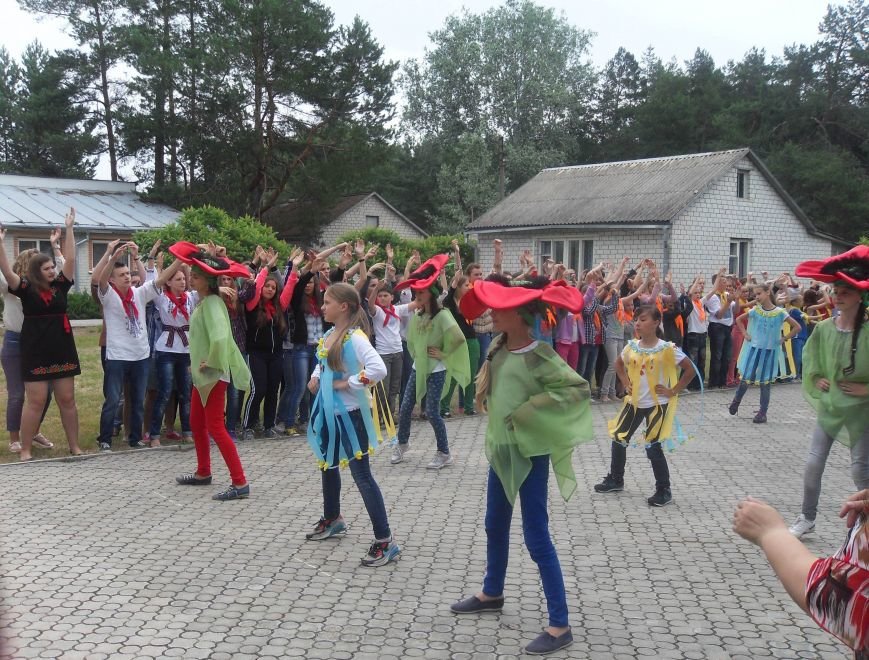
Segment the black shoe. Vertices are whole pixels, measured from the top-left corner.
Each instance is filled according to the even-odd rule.
[[[616,492],[624,491],[624,486],[623,479],[617,479],[608,474],[601,483],[595,485],[594,488],[595,492],[601,493]]]
[[[525,652],[533,655],[546,655],[567,647],[573,643],[572,631],[569,630],[556,638],[545,631],[534,640],[526,646]]]
[[[672,503],[673,499],[670,488],[660,488],[656,490],[655,494],[647,499],[649,506],[662,507]]]
[[[736,415],[738,411],[739,407],[739,402],[734,401],[732,402],[731,402],[728,409],[731,416],[732,415]]]
[[[146,444],[140,441],[134,441],[129,444],[130,447],[134,449],[143,449],[148,448],[150,447]]]
[[[468,411],[465,411],[465,416],[474,416],[478,414],[476,410],[472,410]]]
[[[213,481],[211,476],[199,478],[193,473],[185,473],[176,477],[176,483],[180,485],[210,485]]]
[[[441,415],[442,418],[450,418],[451,416],[451,412],[449,411],[445,411],[447,412],[442,412]]]
[[[753,419],[753,423],[758,424],[767,423],[767,417],[765,412],[759,411]]]
[[[102,453],[111,453],[112,451],[112,446],[110,442],[99,442],[99,451]]]
[[[457,614],[473,614],[481,612],[494,611],[499,611],[503,610],[504,600],[503,596],[489,601],[483,601],[474,596],[465,599],[452,604],[450,607],[451,611]]]

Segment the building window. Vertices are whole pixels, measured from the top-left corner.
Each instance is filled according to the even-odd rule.
[[[594,266],[594,259],[593,240],[582,240],[582,270],[591,270]]]
[[[750,241],[743,239],[731,239],[730,243],[729,266],[729,272],[741,278],[746,277],[749,269],[749,251]]]
[[[366,228],[378,228],[380,225],[380,220],[378,215],[365,215],[366,224]]]
[[[91,252],[92,254],[91,265],[92,270],[102,258],[108,248],[109,242],[107,241],[93,241],[91,244]],[[120,258],[129,268],[130,264],[130,257],[129,253],[125,253],[126,254]]]
[[[578,278],[580,271],[579,265],[580,263],[580,253],[581,241],[577,240],[570,240],[568,243],[568,263],[564,265],[575,272]]]
[[[33,249],[37,249],[41,252],[50,256],[53,255],[52,246],[50,240],[30,239],[18,239],[18,251],[19,255],[23,251]]]
[[[749,170],[737,170],[737,181],[736,196],[739,198],[748,198],[749,194]]]

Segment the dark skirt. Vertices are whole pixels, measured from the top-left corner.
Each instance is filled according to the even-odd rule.
[[[65,313],[40,316],[25,316],[21,336],[22,379],[26,382],[31,382],[52,380],[80,375],[81,369],[72,330]]]

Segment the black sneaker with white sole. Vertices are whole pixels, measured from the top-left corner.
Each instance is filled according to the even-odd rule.
[[[673,499],[670,488],[659,488],[652,496],[647,499],[647,501],[650,506],[661,507],[671,504]]]

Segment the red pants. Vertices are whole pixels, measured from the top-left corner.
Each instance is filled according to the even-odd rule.
[[[732,331],[732,341],[731,356],[728,368],[726,385],[731,386],[738,385],[740,380],[739,375],[737,372],[736,365],[744,340],[744,336],[742,332],[737,329],[735,322]]]
[[[555,347],[556,351],[569,366],[575,371],[577,366],[579,355],[579,342],[573,342],[568,344],[556,342]]]
[[[190,422],[197,458],[197,474],[202,477],[211,475],[210,454],[210,438],[214,439],[228,468],[233,485],[240,486],[247,483],[237,449],[226,429],[224,422],[225,397],[228,384],[223,381],[218,381],[210,392],[206,405],[203,406],[198,390],[193,387],[190,415]]]

